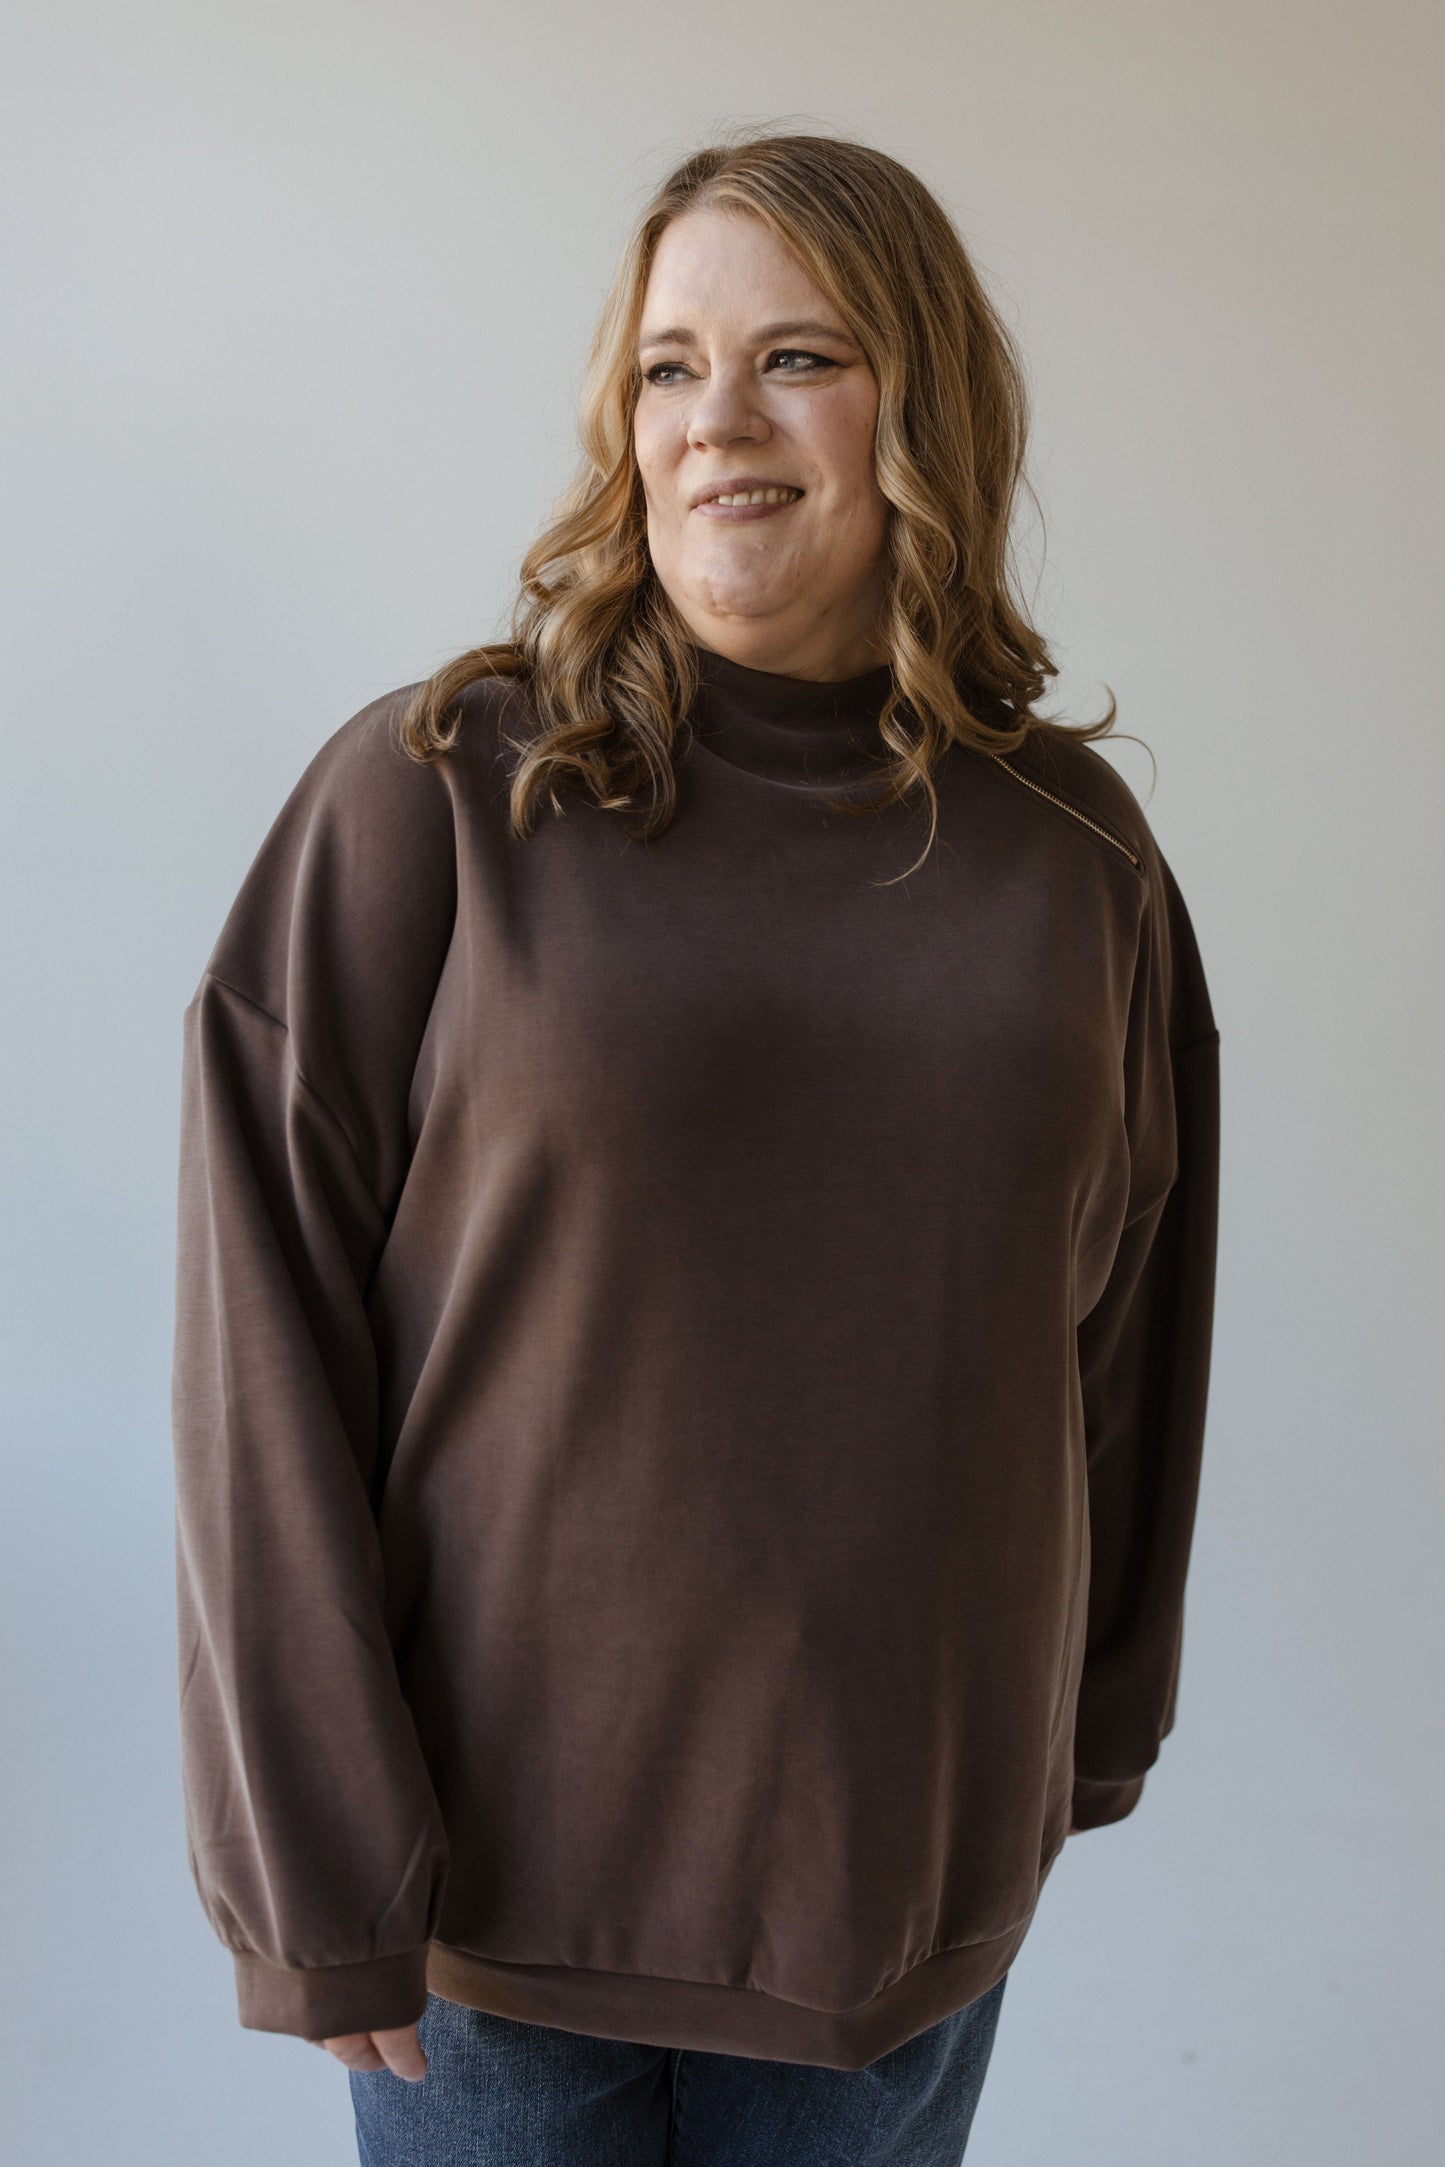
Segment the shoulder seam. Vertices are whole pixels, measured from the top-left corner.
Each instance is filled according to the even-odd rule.
[[[384,1210],[374,1195],[359,1152],[345,1124],[301,1069],[296,1055],[294,1035],[288,1024],[254,998],[207,966],[202,978],[218,986],[250,1008],[283,1034],[293,1072],[302,1088],[324,1115],[341,1139],[366,1194],[373,1206],[384,1219]]]

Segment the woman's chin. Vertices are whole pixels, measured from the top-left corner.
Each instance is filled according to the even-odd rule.
[[[721,579],[711,578],[694,586],[690,599],[693,607],[702,615],[725,621],[769,617],[787,608],[796,596],[796,581],[761,574]]]

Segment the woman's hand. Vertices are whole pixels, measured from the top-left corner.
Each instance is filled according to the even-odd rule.
[[[308,2042],[330,2052],[350,2070],[371,2071],[385,2068],[408,2081],[420,2081],[426,2074],[428,2062],[420,2043],[418,2025],[414,2022],[403,2027],[342,2035]]]

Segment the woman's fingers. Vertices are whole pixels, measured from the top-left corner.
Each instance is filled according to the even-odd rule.
[[[311,2043],[322,2047],[350,2069],[362,2071],[378,2069],[387,2066],[373,2044],[373,2034],[365,2032],[345,2035],[336,2035]]]
[[[418,2025],[414,2022],[405,2026],[307,2041],[329,2052],[350,2070],[371,2071],[385,2068],[408,2081],[420,2081],[426,2074],[428,2063],[420,2044]]]
[[[395,2074],[410,2081],[420,2081],[427,2072],[427,2059],[420,2043],[417,2022],[402,2027],[375,2031],[370,2036],[387,2067]]]

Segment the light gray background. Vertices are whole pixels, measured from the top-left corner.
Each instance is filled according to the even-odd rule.
[[[1092,717],[1111,683],[1137,744],[1115,749],[1190,900],[1221,1024],[1225,1136],[1217,1348],[1178,1720],[1134,1818],[1069,1844],[1017,1963],[969,2156],[983,2167],[1284,2167],[1426,2162],[1439,2135],[1442,1181],[1441,98],[1445,19],[1423,0],[836,4],[502,8],[248,0],[246,4],[11,7],[4,39],[4,482],[6,1369],[3,1509],[5,2157],[20,2167],[338,2167],[355,2159],[345,2072],[301,2041],[240,2030],[230,1971],[187,1878],[176,1745],[168,1379],[180,1014],[260,837],[314,749],[361,704],[500,629],[518,558],[569,468],[579,361],[624,228],[650,183],[720,122],[778,120],[860,134],[911,163],[948,203],[1026,348],[1037,405],[1033,463],[1049,522],[1036,608],[1067,669],[1057,704]]]

